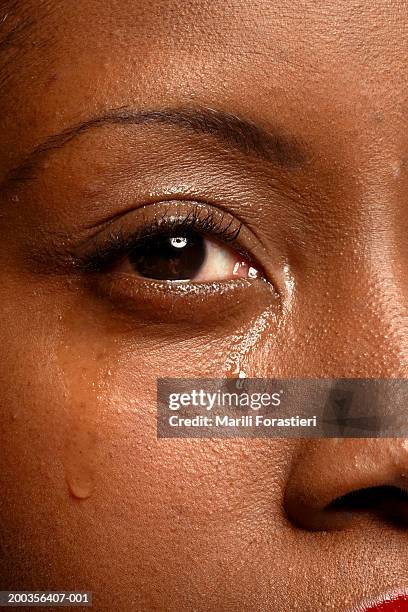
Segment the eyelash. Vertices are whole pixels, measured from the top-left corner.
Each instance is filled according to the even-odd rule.
[[[131,233],[127,233],[120,229],[111,231],[104,240],[103,244],[98,244],[92,253],[82,256],[76,263],[78,267],[87,272],[99,272],[106,271],[122,257],[126,257],[133,249],[143,247],[143,242],[153,237],[166,236],[175,236],[184,231],[195,232],[205,236],[209,236],[217,238],[224,243],[232,245],[239,254],[251,261],[251,256],[238,242],[238,237],[242,227],[241,223],[237,226],[234,220],[224,214],[215,214],[209,210],[203,211],[199,207],[195,207],[186,216],[175,216],[163,213],[152,221],[144,224],[138,229]]]

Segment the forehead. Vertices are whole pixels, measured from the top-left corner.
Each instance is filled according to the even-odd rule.
[[[9,76],[3,88],[1,128],[9,128],[19,108],[19,128],[29,126],[29,132],[19,135],[19,142],[38,138],[58,130],[93,112],[124,105],[147,107],[195,104],[220,107],[265,123],[273,116],[297,131],[317,131],[323,123],[379,120],[386,114],[400,120],[405,113],[407,84],[408,16],[405,3],[341,1],[325,2],[294,0],[279,3],[266,0],[191,0],[184,2],[169,0],[86,0],[76,3],[25,0],[21,2],[3,2],[2,9],[3,55]]]
[[[367,63],[378,66],[395,57],[399,50],[405,49],[408,19],[406,2],[385,3],[380,0],[365,2],[353,0],[335,0],[329,3],[310,0],[288,0],[278,3],[271,0],[190,0],[183,2],[171,0],[107,0],[103,3],[98,0],[83,0],[79,3],[67,3],[62,0],[0,0],[1,44],[12,33],[18,46],[25,39],[24,51],[39,52],[47,41],[62,49],[95,55],[114,46],[115,50],[137,54],[144,52],[151,45],[162,50],[178,52],[187,51],[194,56],[217,51],[217,57],[237,55],[241,58],[262,59],[276,63],[293,60],[292,67],[295,68],[297,55],[302,55],[302,68],[323,67],[328,63],[340,65],[347,56],[350,64]]]

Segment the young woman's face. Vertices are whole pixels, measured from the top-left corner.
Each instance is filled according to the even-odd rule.
[[[158,377],[304,377],[406,377],[408,361],[408,164],[408,16],[405,2],[338,2],[243,0],[119,0],[63,2],[1,0],[1,50],[0,181],[1,417],[0,520],[1,588],[93,590],[97,610],[345,610],[383,592],[404,587],[408,583],[407,509],[397,492],[407,486],[408,444],[403,440],[157,440],[156,435],[156,381]],[[380,487],[382,507],[392,516],[398,503],[399,523],[383,517],[374,494],[348,522],[326,508],[339,497],[371,487]],[[169,244],[165,228],[179,223],[189,244]]]

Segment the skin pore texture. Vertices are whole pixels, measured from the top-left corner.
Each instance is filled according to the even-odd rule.
[[[397,495],[408,487],[408,443],[401,439],[158,440],[156,436],[156,381],[158,377],[217,377],[245,375],[264,377],[406,377],[408,368],[408,165],[408,6],[406,2],[223,0],[106,0],[0,2],[0,344],[0,586],[2,590],[93,590],[94,610],[298,611],[346,610],[408,584],[407,505],[397,523],[380,512],[375,497],[351,514],[341,507],[334,513],[327,507],[344,495],[381,486],[381,504],[392,516]],[[119,262],[104,272],[85,266],[83,256],[102,249],[111,232],[132,233],[161,214],[189,214],[193,206],[240,225],[240,246],[266,278],[177,287],[143,281]]]

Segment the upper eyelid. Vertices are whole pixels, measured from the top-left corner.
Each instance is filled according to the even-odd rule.
[[[186,216],[173,217],[164,214],[159,220],[155,219],[150,223],[139,224],[139,229],[123,232],[120,227],[116,231],[111,230],[105,238],[101,240],[98,248],[98,240],[95,244],[96,251],[78,258],[78,266],[90,270],[109,265],[110,261],[128,252],[139,243],[145,239],[153,237],[161,233],[168,233],[172,231],[193,230],[220,238],[227,244],[233,244],[237,251],[252,262],[253,256],[243,248],[239,249],[238,238],[242,225],[239,221],[233,228],[234,218],[229,219],[223,226],[222,220],[217,220],[210,217],[211,213],[207,211],[207,216],[194,216],[194,208]]]
[[[25,255],[26,264],[38,273],[58,275],[76,274],[82,272],[87,273],[86,260],[96,259],[96,255],[102,251],[114,234],[122,233],[126,244],[128,237],[130,242],[139,228],[147,223],[149,219],[161,214],[170,207],[173,213],[180,213],[184,210],[184,216],[195,207],[199,206],[204,209],[211,209],[218,218],[224,216],[227,224],[232,217],[235,221],[236,225],[241,227],[239,237],[233,245],[234,249],[255,267],[262,271],[263,275],[272,285],[276,285],[272,269],[268,275],[264,262],[264,258],[269,252],[263,243],[246,223],[238,216],[234,214],[220,204],[207,201],[203,199],[173,199],[159,199],[130,207],[95,224],[86,226],[81,230],[60,231],[49,234],[41,234],[42,238],[40,243],[33,243]],[[120,253],[120,246],[117,251],[119,260],[122,255],[126,257],[126,249]]]
[[[124,216],[140,210],[146,210],[152,206],[162,205],[169,206],[176,204],[182,206],[184,205],[194,207],[199,206],[205,208],[214,209],[220,215],[227,215],[236,220],[242,227],[246,227],[256,241],[260,243],[264,251],[267,251],[267,245],[258,233],[255,228],[249,226],[242,216],[235,211],[232,213],[228,206],[221,202],[215,201],[211,198],[205,198],[200,194],[198,197],[193,194],[187,197],[184,193],[180,193],[172,192],[172,193],[161,196],[154,200],[150,200],[138,206],[133,204],[119,212],[111,214],[98,222],[86,227],[87,230],[97,229],[104,230],[104,228],[117,221]]]
[[[86,235],[82,236],[79,248],[86,248],[87,243],[110,231],[110,229],[130,218],[136,215],[142,215],[142,219],[130,223],[132,228],[145,226],[149,225],[159,217],[170,217],[172,210],[180,219],[183,215],[179,211],[185,210],[189,211],[183,216],[186,218],[191,215],[193,211],[199,209],[207,211],[213,211],[215,217],[232,220],[241,227],[245,227],[254,237],[258,242],[261,242],[258,236],[250,229],[243,219],[234,212],[233,214],[227,207],[216,204],[209,200],[178,197],[172,193],[171,197],[158,197],[153,201],[149,201],[136,206],[135,204],[119,212],[109,216],[95,224],[86,227]],[[263,248],[265,249],[265,244],[261,243]]]

